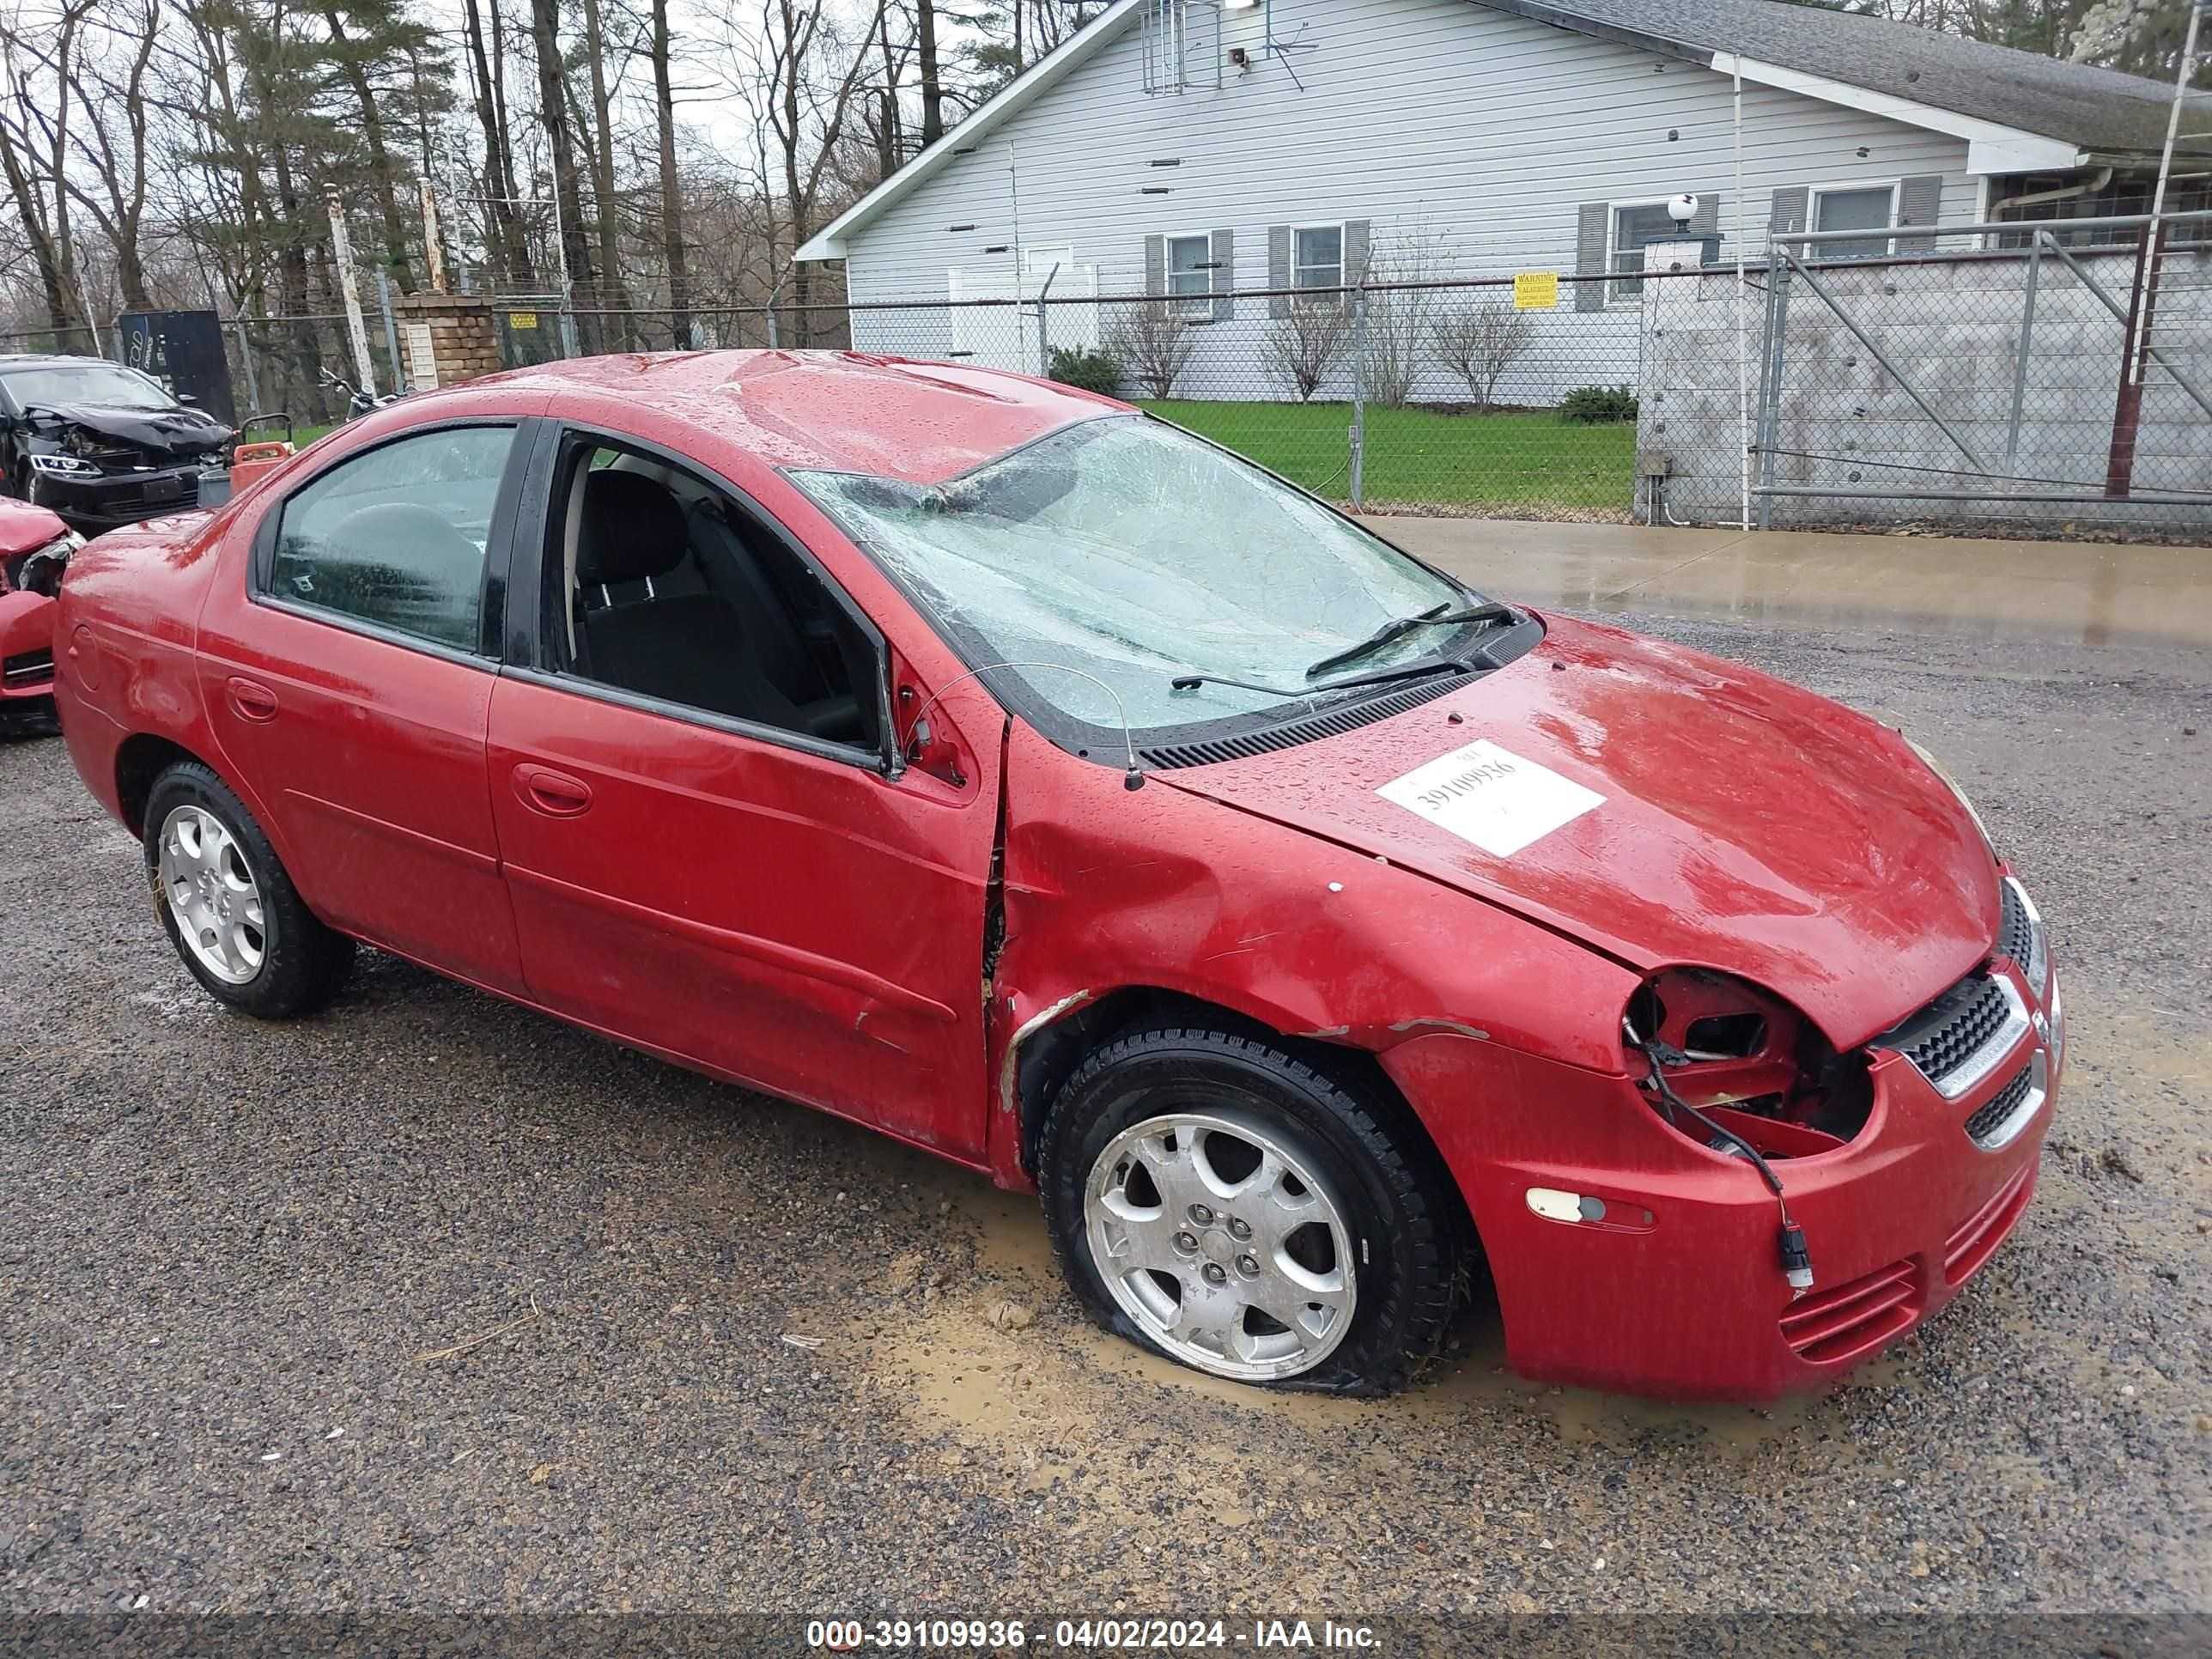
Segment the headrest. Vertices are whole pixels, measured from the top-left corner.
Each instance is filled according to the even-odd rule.
[[[576,580],[586,586],[638,580],[664,575],[681,563],[689,545],[688,526],[681,505],[665,485],[642,474],[617,470],[597,470],[587,472],[580,511]]]

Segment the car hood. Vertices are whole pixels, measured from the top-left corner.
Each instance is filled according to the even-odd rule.
[[[155,410],[73,404],[37,404],[28,411],[34,428],[43,433],[57,425],[76,425],[100,438],[141,448],[155,456],[180,458],[198,455],[227,442],[234,435],[233,429],[204,410],[184,407]]]
[[[1989,954],[1997,926],[1997,872],[1972,818],[1894,732],[1837,704],[1737,665],[1607,628],[1549,617],[1545,641],[1507,667],[1389,720],[1285,750],[1158,775],[1161,781],[1389,860],[1571,936],[1638,969],[1696,964],[1742,976],[1790,1000],[1840,1048],[1861,1043],[1953,984]]]
[[[0,556],[31,551],[62,537],[67,532],[65,524],[48,508],[15,500],[0,498]]]

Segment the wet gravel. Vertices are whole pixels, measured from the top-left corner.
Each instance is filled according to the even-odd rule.
[[[269,1027],[216,1013],[172,958],[148,912],[132,842],[91,806],[57,741],[0,744],[0,1605],[10,1609],[672,1608],[1382,1613],[1421,1609],[2203,1609],[2212,1606],[2212,1395],[2206,1351],[2212,1245],[2212,1020],[2203,999],[2212,900],[2212,665],[2188,649],[1639,619],[1640,626],[1774,670],[1899,723],[1952,763],[2045,903],[2063,957],[2074,1054],[2039,1200],[1971,1295],[1845,1387],[1770,1411],[1674,1407],[1521,1384],[1498,1372],[1494,1335],[1471,1325],[1456,1363],[1391,1403],[1262,1399],[1164,1368],[1093,1335],[1054,1285],[1030,1204],[848,1126],[700,1079],[377,957],[326,1016]]]

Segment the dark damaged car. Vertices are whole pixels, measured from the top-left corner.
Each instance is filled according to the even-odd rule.
[[[198,505],[201,471],[218,465],[238,434],[227,424],[174,395],[148,374],[102,359],[57,356],[0,356],[0,456],[9,495],[53,510],[74,529],[90,534]]]

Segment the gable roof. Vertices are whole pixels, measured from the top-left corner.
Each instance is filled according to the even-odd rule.
[[[1891,20],[1777,0],[1481,0],[1483,3],[1535,21],[1711,63],[1732,52],[1775,66],[2057,140],[2092,152],[2155,155],[2163,144],[2172,95],[2171,84],[1947,34]],[[2185,105],[2184,130],[2203,133],[2197,118],[2212,118],[2212,96],[2197,94]]]
[[[1992,149],[1969,158],[1973,171],[2021,171],[2086,164],[2092,157],[2154,158],[2163,143],[2172,89],[2159,82],[1926,30],[1904,22],[1779,0],[1469,0],[1528,20],[1650,52],[1875,112],[1901,122],[1992,142]],[[1146,0],[1121,0],[1012,82],[962,124],[877,186],[799,247],[795,257],[807,261],[845,257],[848,237],[1050,89],[1135,21]],[[2194,94],[2185,101],[2179,153],[2212,156],[2212,94]]]

